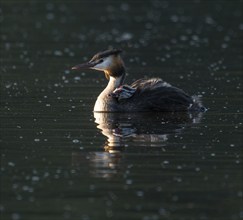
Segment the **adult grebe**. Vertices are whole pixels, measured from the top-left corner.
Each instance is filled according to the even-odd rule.
[[[162,81],[160,78],[142,79],[136,81],[129,86],[124,84],[125,76],[126,72],[124,63],[120,55],[123,50],[115,49],[111,49],[96,54],[89,62],[72,67],[73,70],[84,68],[94,69],[100,71],[104,71],[106,78],[110,80],[107,86],[98,97],[95,104],[94,109],[95,112],[137,112],[160,111],[172,112],[179,111],[205,111],[205,109],[202,105],[198,97],[195,96],[191,97],[182,90]]]

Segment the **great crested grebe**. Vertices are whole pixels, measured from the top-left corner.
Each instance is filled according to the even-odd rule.
[[[94,109],[95,112],[137,112],[160,111],[164,112],[193,111],[205,111],[205,109],[202,105],[198,97],[194,96],[191,97],[182,90],[171,85],[163,81],[159,78],[143,79],[139,79],[129,86],[123,84],[125,79],[126,71],[124,63],[120,55],[123,50],[117,49],[111,49],[96,54],[89,62],[77,65],[71,68],[74,70],[86,68],[93,69],[104,72],[106,77],[109,81],[107,86],[98,97],[95,104]]]

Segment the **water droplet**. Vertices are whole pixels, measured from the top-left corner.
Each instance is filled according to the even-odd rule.
[[[37,176],[32,176],[32,181],[35,181],[36,182],[40,180],[41,179]]]
[[[78,81],[81,80],[81,77],[77,76],[73,78],[75,79],[74,80]]]
[[[229,46],[225,43],[224,43],[220,46],[224,49],[225,49]]]
[[[69,74],[70,72],[70,70],[65,70],[64,72],[65,74]],[[62,78],[64,81],[66,79],[64,75]]]
[[[133,37],[134,36],[130,33],[126,32],[124,33],[120,36],[119,40],[124,41],[131,40]]]
[[[63,52],[59,50],[55,50],[54,53],[55,56],[62,56],[63,54]]]
[[[137,191],[136,194],[138,197],[143,197],[144,196],[144,192],[142,191]]]
[[[20,201],[22,200],[22,196],[18,194],[16,197],[17,200]]]
[[[130,179],[128,179],[127,181],[126,179],[126,184],[129,185],[130,185],[134,182]]]
[[[178,22],[179,21],[179,17],[177,15],[173,15],[172,14],[171,19],[173,22]]]
[[[53,20],[55,17],[56,16],[52,13],[48,13],[46,16],[46,19],[49,20]]]
[[[8,162],[8,165],[12,167],[16,166],[14,165],[16,164],[12,162]]]
[[[79,140],[77,139],[72,140],[73,143],[79,143]]]

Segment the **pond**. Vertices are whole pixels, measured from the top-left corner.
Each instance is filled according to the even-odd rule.
[[[242,115],[243,111],[242,80],[242,42],[243,36],[242,1],[217,0],[213,1],[190,0],[110,1],[92,1],[2,0],[0,5],[1,39],[1,136],[0,205],[1,219],[23,220],[56,219],[79,219],[83,220],[110,219],[154,220],[161,219],[205,219],[236,220],[243,217],[242,158]],[[103,73],[92,71],[71,71],[72,66],[88,60],[97,52],[111,47],[124,49],[122,56],[127,68],[126,82],[130,83],[137,79],[145,77],[159,77],[193,95],[200,95],[208,111],[200,114],[184,113],[93,113],[93,108],[96,98],[108,83]]]

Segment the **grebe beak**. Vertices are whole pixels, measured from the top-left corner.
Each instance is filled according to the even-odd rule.
[[[86,62],[88,63],[79,64],[71,68],[72,70],[85,69],[93,67],[98,63],[95,62]]]

